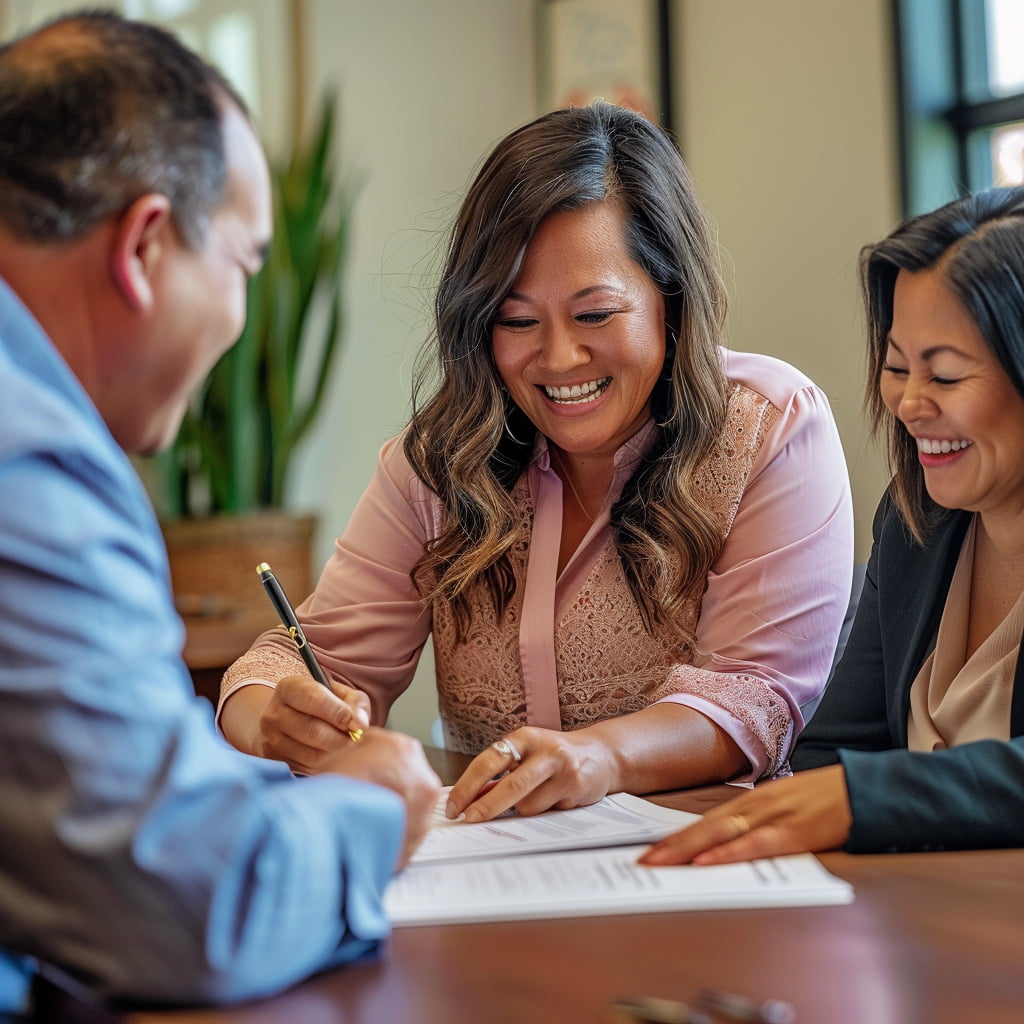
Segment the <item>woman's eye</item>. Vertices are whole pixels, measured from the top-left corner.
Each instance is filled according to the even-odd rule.
[[[509,317],[497,320],[496,325],[501,328],[511,330],[524,329],[533,326],[538,322],[534,319],[523,317]]]
[[[613,315],[613,311],[609,310],[603,310],[601,311],[591,311],[579,314],[574,318],[579,322],[586,324],[599,324],[605,322]]]
[[[882,371],[895,376],[906,377],[909,373],[908,369],[895,366],[888,364],[883,364]],[[930,379],[932,383],[942,386],[951,386],[959,383],[959,379],[941,377],[933,374]]]

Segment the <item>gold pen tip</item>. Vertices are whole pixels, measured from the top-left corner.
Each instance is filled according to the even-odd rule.
[[[256,569],[257,573],[262,575],[263,573],[271,571],[269,564],[265,562],[261,562]]]

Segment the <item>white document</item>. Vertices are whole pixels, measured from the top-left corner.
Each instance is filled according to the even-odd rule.
[[[852,886],[828,873],[816,858],[808,854],[718,866],[641,867],[635,862],[647,845],[640,845],[410,866],[391,882],[385,894],[385,907],[395,927],[477,921],[496,921],[709,909],[755,908],[848,903],[853,899]]]
[[[853,899],[852,886],[828,873],[816,858],[808,854],[720,866],[642,867],[635,862],[647,845],[699,819],[697,815],[660,806],[629,794],[614,794],[591,806],[526,817],[512,816],[475,824],[448,821],[443,810],[448,793],[442,792],[431,829],[409,866],[388,885],[384,903],[394,926],[707,909],[748,908],[847,903]]]
[[[448,788],[442,793],[435,811],[431,829],[411,860],[414,865],[595,847],[654,842],[697,820],[699,815],[660,806],[639,797],[622,793],[607,796],[596,804],[565,810],[555,810],[529,817],[507,816],[489,821],[469,824],[446,819],[444,811]]]

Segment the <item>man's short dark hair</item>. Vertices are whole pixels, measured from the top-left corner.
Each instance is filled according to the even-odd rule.
[[[174,220],[186,243],[196,249],[203,241],[211,213],[223,197],[226,173],[220,113],[225,102],[245,105],[219,72],[159,27],[125,19],[111,11],[83,10],[55,20],[0,49],[0,223],[19,238],[38,243],[69,241],[82,237],[105,218],[122,212],[141,196],[156,192],[169,198]]]

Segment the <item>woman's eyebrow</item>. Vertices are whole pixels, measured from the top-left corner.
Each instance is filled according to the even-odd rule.
[[[570,296],[570,300],[576,300],[596,292],[604,292],[613,293],[617,295],[622,295],[626,294],[626,289],[618,285],[606,283],[604,284],[597,284],[588,286],[577,291]],[[527,302],[531,301],[528,295],[514,291],[510,291],[506,296],[506,300],[520,301]]]
[[[930,347],[921,353],[921,359],[928,360],[941,353],[950,353],[965,359],[970,359],[974,358],[971,354],[964,351],[951,344],[941,344]],[[904,355],[903,350],[890,333],[886,339],[888,345],[895,349],[899,354]]]

